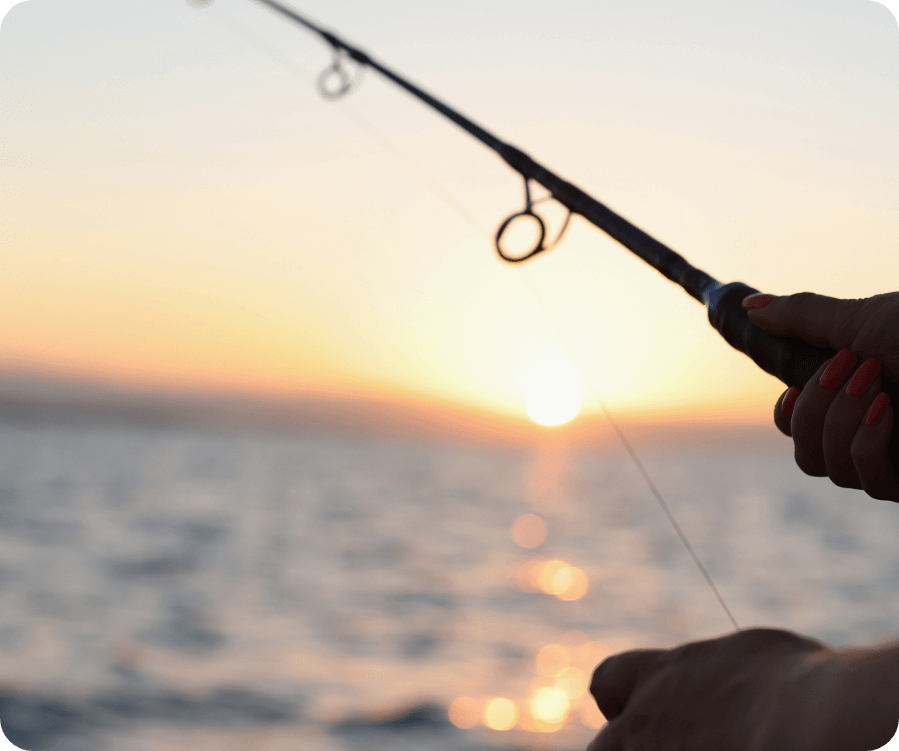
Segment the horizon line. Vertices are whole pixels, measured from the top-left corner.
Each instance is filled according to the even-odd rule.
[[[620,443],[613,425],[603,412],[582,412],[564,425],[540,426],[531,420],[427,394],[396,391],[393,395],[372,390],[371,394],[309,391],[269,392],[259,389],[183,387],[138,385],[96,377],[28,368],[0,367],[0,422],[106,421],[233,430],[267,429],[282,433],[402,437],[514,447]],[[663,412],[632,411],[613,415],[625,436],[646,444],[676,440],[682,443],[759,442],[777,434],[770,417],[739,413],[725,419],[713,410],[690,414],[675,409]]]

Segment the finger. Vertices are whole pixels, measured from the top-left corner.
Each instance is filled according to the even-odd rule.
[[[791,416],[800,391],[794,387],[790,387],[780,396],[775,405],[774,412],[774,421],[779,430],[787,436],[792,437],[791,426]]]
[[[667,651],[659,649],[640,649],[613,655],[602,662],[594,671],[590,687],[590,691],[603,715],[610,721],[622,713],[632,693],[639,682],[646,679],[662,667]]]
[[[862,300],[834,298],[808,292],[802,292],[791,295],[775,297],[764,307],[746,310],[750,319],[756,326],[773,335],[801,339],[816,346],[833,348],[838,350],[851,347],[858,330],[857,312],[861,310]]]
[[[894,410],[885,394],[887,402],[885,409],[876,424],[869,426],[868,413],[856,433],[851,446],[851,455],[864,490],[871,498],[899,502],[899,482],[893,462],[888,457],[888,450],[894,424]]]
[[[845,387],[838,391],[826,415],[822,439],[823,453],[828,477],[839,487],[859,489],[864,488],[852,455],[852,444],[869,408],[877,395],[881,390],[880,365],[874,358],[868,358],[852,375]]]
[[[854,369],[857,359],[854,354],[844,349],[833,358],[825,362],[803,388],[797,399],[791,418],[791,430],[794,443],[794,454],[796,463],[803,472],[811,476],[822,477],[828,476],[824,452],[823,437],[827,414],[841,387]]]

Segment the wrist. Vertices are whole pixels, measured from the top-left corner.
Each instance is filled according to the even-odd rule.
[[[814,652],[797,655],[774,665],[771,680],[771,690],[760,698],[763,711],[758,717],[755,736],[749,746],[754,751],[851,751],[846,747],[834,742],[833,720],[840,717],[839,695],[844,669],[837,659],[838,653],[831,649],[824,647]]]
[[[827,744],[840,749],[866,751],[880,748],[888,742],[896,732],[899,719],[899,641],[870,648],[851,648],[835,653],[830,678],[833,682],[833,696],[829,725],[831,737]]]

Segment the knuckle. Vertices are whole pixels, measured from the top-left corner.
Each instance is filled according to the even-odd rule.
[[[829,472],[828,474],[833,484],[834,484],[841,488],[850,489],[861,489],[861,486],[856,477],[840,472]]]
[[[865,493],[875,500],[886,501],[899,501],[899,488],[889,482],[876,477],[862,477],[862,484]]]
[[[839,309],[839,317],[834,320],[834,324],[855,329],[859,323],[864,321],[869,312],[866,308],[865,301],[861,299],[854,298],[841,300],[841,305]]]
[[[845,476],[836,470],[828,469],[828,477],[834,485],[843,488],[849,488],[850,484]]]
[[[819,296],[815,293],[807,291],[803,291],[788,296],[789,299],[796,304],[800,305],[807,304],[809,300],[813,300]]]
[[[856,470],[860,480],[861,487],[867,495],[874,499],[884,501],[899,501],[899,484],[889,476],[893,473],[884,468],[882,461],[868,449],[864,448],[853,441],[851,452]]]
[[[807,475],[817,477],[822,477],[827,476],[826,468],[821,460],[816,457],[800,451],[797,449],[794,455],[795,461],[800,470]]]
[[[875,486],[866,486],[864,489],[866,494],[872,498],[876,500],[885,501],[891,500],[885,490],[879,487]]]
[[[790,306],[796,313],[800,317],[807,315],[813,314],[817,306],[816,302],[820,295],[810,292],[799,292],[785,297]]]
[[[851,454],[855,468],[860,479],[862,489],[870,496],[879,500],[885,500],[881,496],[888,494],[890,483],[882,477],[880,463],[877,457],[871,454],[871,450],[862,448],[854,442],[851,448]]]

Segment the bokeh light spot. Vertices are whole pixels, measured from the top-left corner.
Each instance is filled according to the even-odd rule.
[[[538,547],[546,540],[547,532],[547,526],[541,517],[533,514],[524,514],[516,519],[513,524],[511,530],[511,535],[514,542],[521,547],[530,549]]]
[[[549,724],[560,724],[564,723],[570,710],[570,702],[564,691],[557,687],[545,687],[537,690],[529,702],[529,708],[531,713],[536,719]]]
[[[558,677],[556,681],[556,686],[562,689],[570,700],[575,700],[585,695],[587,691],[587,676],[585,672],[579,668],[571,666],[565,669]]]
[[[523,592],[538,592],[542,589],[539,584],[539,574],[548,559],[544,558],[532,558],[520,562],[516,567],[514,574],[515,583]]]
[[[514,702],[506,698],[498,697],[488,702],[483,712],[483,721],[486,726],[492,729],[503,731],[508,730],[515,726],[518,720],[518,709]]]
[[[451,722],[457,727],[461,729],[469,729],[477,725],[480,717],[479,705],[477,701],[469,697],[459,697],[452,702],[448,709],[448,715]]]
[[[587,592],[589,585],[589,581],[584,571],[575,567],[568,567],[557,572],[553,579],[553,593],[562,600],[569,601],[577,600],[583,597]]]
[[[550,560],[542,565],[537,576],[537,582],[540,588],[548,594],[555,594],[553,587],[554,579],[557,573],[563,569],[569,567],[565,561],[557,560]]]

